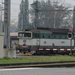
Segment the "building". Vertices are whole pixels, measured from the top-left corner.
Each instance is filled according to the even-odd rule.
[[[18,36],[18,32],[11,32],[10,35],[10,46],[14,45],[13,46],[13,49],[17,48],[16,47],[16,43],[20,42],[19,41]],[[11,46],[11,48],[12,48],[12,47]]]

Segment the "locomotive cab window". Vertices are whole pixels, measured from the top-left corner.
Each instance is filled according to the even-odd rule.
[[[31,37],[31,33],[24,33],[24,37]]]
[[[31,33],[23,32],[19,32],[18,35],[18,37],[31,37]]]
[[[18,37],[24,37],[24,33],[18,33]]]

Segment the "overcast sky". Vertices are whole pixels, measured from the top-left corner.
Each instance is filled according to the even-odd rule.
[[[18,20],[19,7],[20,7],[19,4],[21,3],[21,0],[11,0],[11,19],[17,21]],[[74,0],[62,0],[65,1],[67,3],[71,4],[71,6],[75,5],[75,1]],[[29,4],[31,4],[33,2],[33,0],[29,0]],[[0,0],[0,4],[2,0]],[[41,0],[38,1],[41,1]],[[34,1],[36,1],[34,0]],[[51,0],[51,1],[53,1]]]

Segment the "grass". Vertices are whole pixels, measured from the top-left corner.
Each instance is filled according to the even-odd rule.
[[[14,59],[14,58],[5,57],[2,59],[0,59],[0,64],[13,63],[22,63],[35,62],[48,62],[61,61],[75,61],[75,57],[74,56],[60,55],[58,56],[42,56],[36,57],[38,56],[32,57],[34,56],[26,57],[22,57]]]

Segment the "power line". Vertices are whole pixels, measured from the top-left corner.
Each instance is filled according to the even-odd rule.
[[[16,5],[21,5],[16,3],[11,3],[11,4]],[[30,5],[31,5],[31,4],[30,3]]]
[[[11,3],[11,4],[16,5],[21,5],[16,3]]]
[[[16,3],[11,3],[11,4],[16,5],[21,5]],[[3,2],[2,4],[4,4]],[[1,3],[1,2],[0,1],[0,3]]]

